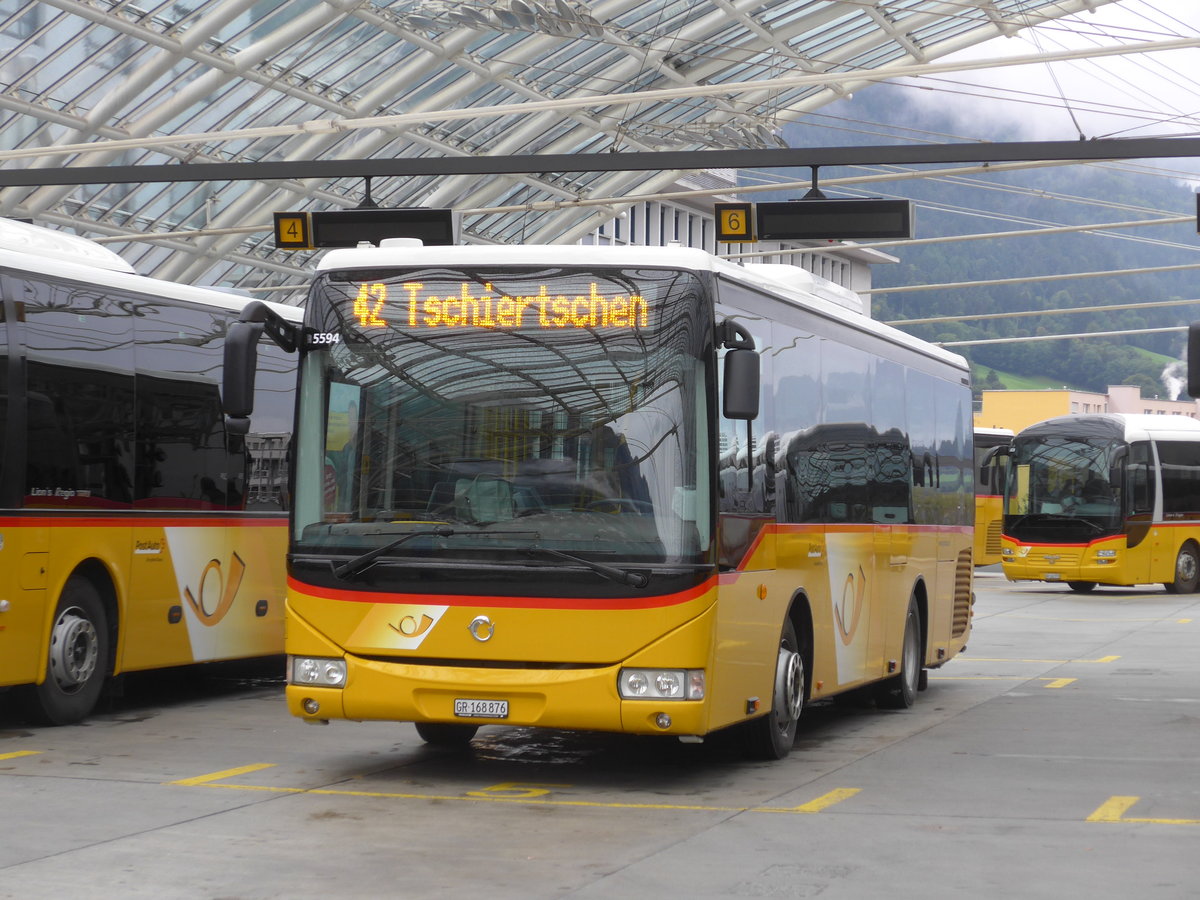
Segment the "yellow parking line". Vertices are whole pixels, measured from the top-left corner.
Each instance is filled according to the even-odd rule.
[[[818,813],[835,804],[854,796],[859,793],[861,789],[841,788],[829,792],[805,804],[795,807],[791,811],[802,813]]]
[[[1048,682],[1044,687],[1048,688],[1060,688],[1079,680],[1072,677],[1061,677],[1057,678],[1042,676],[988,676],[982,675],[942,676],[929,676],[930,681],[1017,681],[1021,682],[1035,680],[1042,680]]]
[[[11,752],[0,754],[0,760],[6,760],[35,755],[39,755],[42,751],[14,751]]]
[[[1045,679],[1048,683],[1044,685],[1045,688],[1050,689],[1062,688],[1077,681],[1077,678],[1067,677],[1059,678]]]
[[[1119,655],[1106,656],[1095,659],[1083,659],[1079,658],[1069,659],[1042,659],[1020,658],[985,658],[964,655],[960,657],[960,661],[999,662],[1036,663],[1057,664],[1079,663],[1098,664],[1104,664],[1113,662],[1121,658]]]
[[[192,786],[208,784],[226,779],[272,767],[275,764],[253,764],[246,766],[224,770],[195,777],[168,782],[168,784],[177,785]],[[235,787],[232,785],[214,785],[224,787]]]
[[[444,802],[449,801],[483,803],[511,803],[571,807],[635,810],[703,812],[816,814],[859,793],[860,789],[838,788],[799,806],[789,808],[616,802],[496,796],[482,796],[482,792],[471,792],[465,795],[446,795],[316,788],[299,788],[221,783],[223,779],[271,767],[273,764],[255,764],[166,783],[171,785],[208,787],[247,791],[262,791],[280,793],[432,801]]]
[[[1137,817],[1128,817],[1124,815],[1142,798],[1135,796],[1126,796],[1116,795],[1109,798],[1088,817],[1086,821],[1100,823],[1153,824],[1178,825],[1200,825],[1200,819],[1176,819]]]

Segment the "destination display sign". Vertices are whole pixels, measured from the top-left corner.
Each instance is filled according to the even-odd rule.
[[[542,284],[532,293],[517,295],[497,292],[491,283],[478,284],[464,281],[456,284],[444,283],[429,286],[419,282],[404,282],[398,285],[381,282],[361,282],[352,301],[352,316],[363,330],[394,326],[405,329],[474,328],[491,330],[542,329],[633,329],[648,326],[650,302],[641,294],[601,292],[593,281],[585,294],[576,287],[570,294],[550,285]]]

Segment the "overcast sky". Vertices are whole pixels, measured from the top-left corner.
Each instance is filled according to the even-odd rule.
[[[1200,48],[1124,56],[1059,62],[937,76],[920,82],[936,91],[913,91],[914,101],[958,106],[958,117],[968,129],[973,120],[986,120],[993,129],[998,119],[1013,128],[1012,139],[1062,140],[1111,137],[1200,136],[1200,52]],[[1200,37],[1200,0],[1119,0],[1096,10],[1021,32],[1017,38],[993,40],[959,55],[966,58],[983,59],[1083,48]]]

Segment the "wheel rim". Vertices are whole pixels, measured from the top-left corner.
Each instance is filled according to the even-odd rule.
[[[63,611],[55,623],[51,636],[50,649],[50,666],[51,674],[59,688],[67,693],[75,692],[88,682],[96,670],[99,656],[99,637],[93,623],[78,607],[72,607]]]
[[[775,689],[776,705],[775,716],[779,731],[784,734],[788,733],[802,714],[804,682],[803,663],[800,654],[792,650],[785,645],[781,645],[778,656]]]
[[[1178,582],[1189,584],[1196,580],[1198,568],[1196,553],[1184,549],[1179,555],[1177,559],[1176,577]]]

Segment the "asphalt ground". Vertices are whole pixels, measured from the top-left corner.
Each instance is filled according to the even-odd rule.
[[[893,713],[853,700],[809,707],[791,756],[777,763],[745,762],[725,740],[687,746],[668,740],[488,727],[462,752],[423,745],[411,725],[374,723],[306,726],[287,715],[278,662],[170,671],[126,678],[124,694],[83,725],[32,728],[0,694],[0,897],[401,898],[809,898],[1194,898],[1200,894],[1200,595],[1169,595],[1158,586],[1074,594],[1062,586],[1008,583],[990,569],[977,577],[974,632],[967,652],[934,673],[913,709]]]

